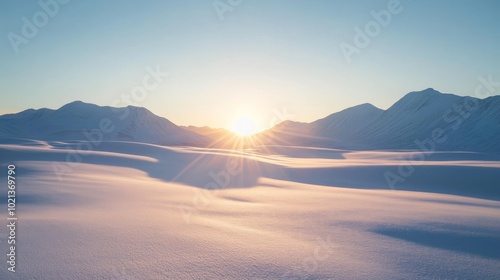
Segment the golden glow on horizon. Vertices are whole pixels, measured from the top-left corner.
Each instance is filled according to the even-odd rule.
[[[246,136],[251,135],[257,132],[256,129],[256,124],[254,120],[248,116],[239,116],[234,122],[231,128],[232,131],[241,136]]]

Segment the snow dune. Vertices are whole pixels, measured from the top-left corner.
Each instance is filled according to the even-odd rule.
[[[18,271],[16,275],[0,269],[0,279],[498,279],[500,275],[500,156],[466,152],[444,152],[425,154],[425,161],[413,162],[414,172],[391,191],[384,176],[387,171],[396,173],[416,153],[411,151],[355,151],[304,147],[264,146],[242,151],[188,147],[169,147],[129,142],[104,142],[88,151],[79,151],[81,162],[67,163],[68,155],[77,148],[80,142],[11,141],[3,139],[0,148],[1,167],[15,161],[18,171],[18,196],[19,228]],[[0,245],[6,251],[6,241]]]

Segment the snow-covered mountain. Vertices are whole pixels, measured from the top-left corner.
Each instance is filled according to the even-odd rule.
[[[264,143],[271,144],[312,145],[354,149],[425,149],[477,151],[500,153],[500,96],[495,96],[484,99],[473,98],[441,93],[430,88],[422,91],[410,92],[385,111],[377,108],[370,104],[364,104],[343,110],[311,123],[284,122],[261,134]]]
[[[145,108],[132,106],[119,108],[90,104],[79,101],[75,101],[55,110],[45,108],[36,110],[29,109],[16,114],[9,114],[0,116],[0,138],[22,138],[42,140],[97,140],[101,139],[116,141],[131,141],[165,145],[205,145],[210,141],[206,137],[180,127],[164,118],[157,116]]]
[[[469,151],[500,152],[500,95],[483,99],[441,93],[433,89],[427,89],[422,91],[409,93],[389,108],[367,128],[355,134],[352,139],[353,143],[363,144],[373,148],[382,149],[418,149],[427,144],[427,148],[434,147],[438,150],[464,150]]]
[[[357,106],[351,107],[310,123],[295,122],[287,120],[264,132],[259,135],[260,141],[265,144],[319,146],[324,147],[347,148],[354,148],[357,146],[352,143],[353,136],[362,131],[374,121],[381,116],[384,111],[370,104],[365,103]]]
[[[484,99],[445,94],[430,88],[422,91],[410,92],[385,111],[370,104],[363,104],[346,109],[310,123],[285,121],[264,132],[252,137],[251,141],[244,141],[244,147],[259,145],[291,145],[325,147],[349,149],[425,149],[487,152],[500,153],[500,96],[494,96]],[[166,119],[155,115],[146,109],[132,106],[121,108],[106,107],[75,101],[55,110],[48,109],[28,110],[19,113],[0,116],[0,139],[13,138],[22,138],[42,140],[86,140],[90,137],[99,139],[100,135],[90,133],[96,130],[101,130],[103,140],[131,141],[167,145],[188,145],[227,148],[235,147],[234,142],[238,140],[238,136],[228,130],[205,127],[180,127]]]
[[[313,135],[326,138],[331,139],[340,146],[345,146],[352,145],[351,141],[356,134],[361,132],[371,126],[373,122],[379,118],[384,111],[370,104],[366,103],[364,104],[358,105],[330,115],[322,119],[315,121],[310,124]]]

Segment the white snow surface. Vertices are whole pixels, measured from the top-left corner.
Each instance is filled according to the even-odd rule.
[[[500,156],[467,152],[426,152],[424,161],[414,162],[414,172],[392,190],[383,176],[386,171],[397,173],[399,167],[407,163],[404,159],[421,153],[417,151],[356,151],[293,146],[263,146],[241,151],[190,147],[169,147],[129,142],[104,142],[88,151],[75,150],[80,142],[72,142],[3,140],[0,145],[1,180],[5,183],[6,165],[16,163],[18,192],[17,273],[7,272],[4,253],[0,279],[500,279]],[[78,151],[81,162],[66,163],[71,151]],[[54,166],[67,166],[63,174],[54,172]],[[3,237],[0,246],[5,253],[8,245]],[[0,237],[7,235],[5,226],[0,228]],[[6,191],[4,187],[0,197],[5,202]]]

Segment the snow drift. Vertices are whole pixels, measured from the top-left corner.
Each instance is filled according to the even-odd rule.
[[[395,190],[390,190],[383,179],[385,170],[396,170],[408,152],[354,151],[304,147],[269,146],[247,151],[182,147],[171,147],[129,142],[104,142],[92,151],[80,151],[83,161],[67,163],[67,154],[78,147],[78,142],[26,141],[0,144],[1,167],[14,162],[17,167],[19,225],[16,275],[0,269],[0,279],[498,279],[500,275],[500,194],[498,189],[500,162],[498,156],[476,153],[429,153],[426,160],[416,165],[414,174]],[[59,180],[52,168],[52,164],[66,164],[72,169]],[[0,227],[0,248],[6,252],[6,227]],[[0,176],[5,183],[5,171]]]

